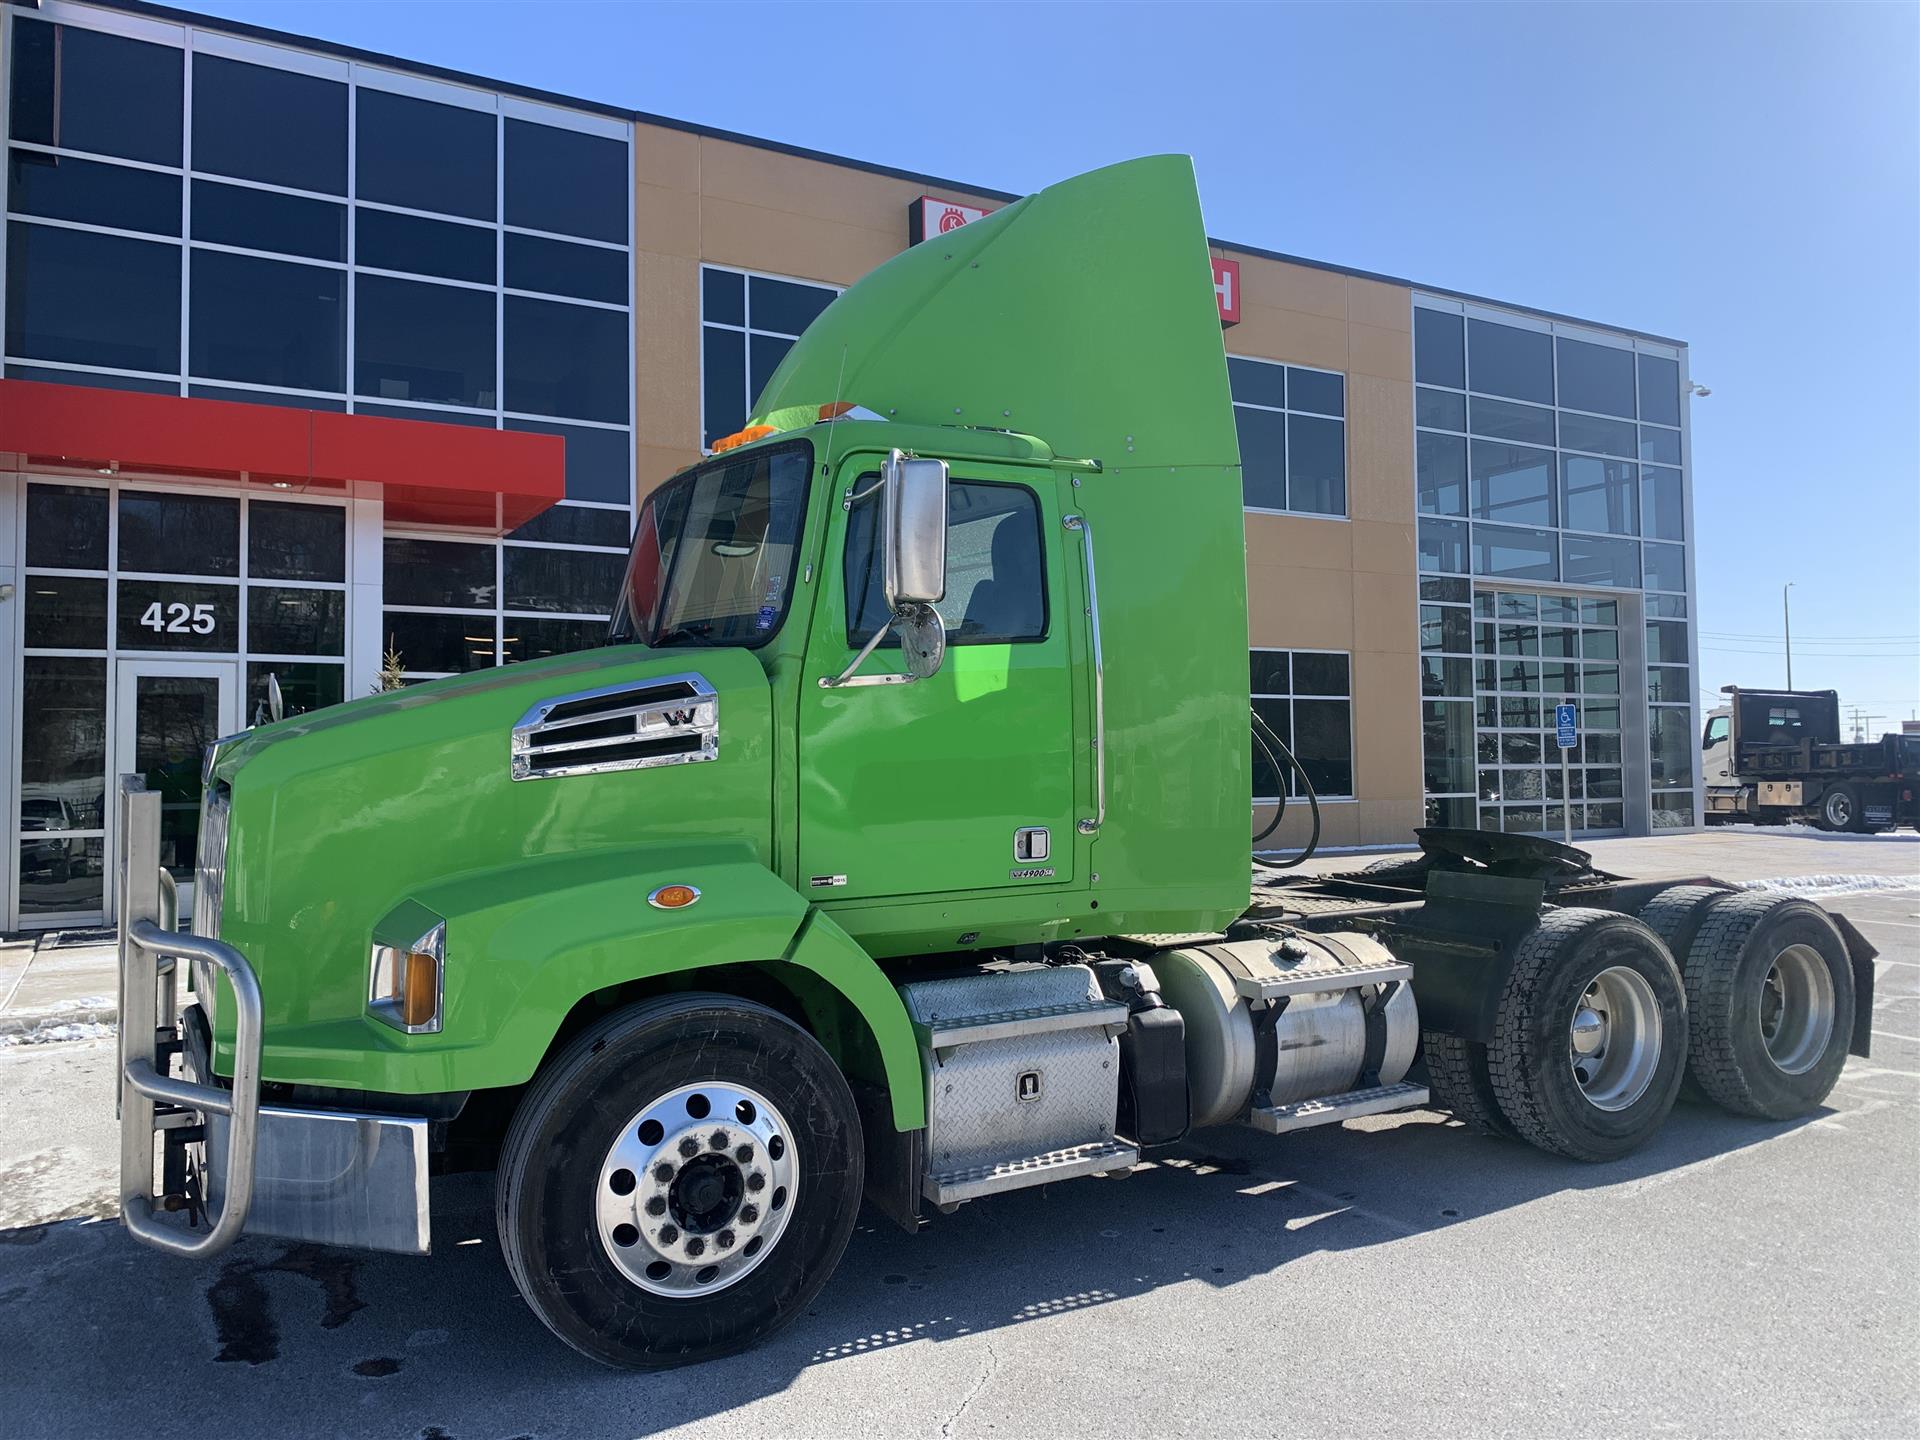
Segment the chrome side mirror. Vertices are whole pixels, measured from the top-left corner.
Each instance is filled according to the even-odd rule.
[[[943,621],[932,605],[920,602],[910,602],[897,607],[891,619],[890,627],[900,638],[905,672],[916,679],[930,678],[941,669],[946,648],[946,634]]]
[[[945,599],[948,468],[944,461],[933,459],[908,459],[896,450],[891,453],[886,463],[882,493],[883,580],[885,600],[892,611],[913,603],[933,604]]]

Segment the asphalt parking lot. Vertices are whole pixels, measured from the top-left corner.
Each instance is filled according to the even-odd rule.
[[[1830,898],[1881,949],[1872,1059],[1852,1059],[1825,1110],[1796,1124],[1761,1123],[1682,1104],[1653,1145],[1620,1164],[1590,1168],[1466,1133],[1435,1112],[1412,1112],[1284,1137],[1212,1130],[1129,1179],[1080,1181],[969,1205],[914,1238],[868,1216],[835,1279],[798,1323],[755,1353],[653,1376],[603,1371],[554,1341],[514,1294],[493,1239],[488,1183],[466,1176],[439,1182],[431,1258],[387,1257],[252,1239],[204,1266],[139,1248],[111,1221],[111,1043],[95,1040],[0,1049],[0,1414],[9,1435],[556,1437],[622,1435],[777,1436],[1798,1434],[1914,1436],[1920,1425],[1920,888],[1888,888]],[[1844,873],[1920,877],[1920,838],[1710,834],[1596,846],[1605,867],[1645,875],[1715,870],[1729,879]]]

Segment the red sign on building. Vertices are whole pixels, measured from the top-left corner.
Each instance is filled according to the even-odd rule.
[[[1238,261],[1214,257],[1212,261],[1212,276],[1218,310],[1223,328],[1237,324],[1240,319],[1240,265]]]

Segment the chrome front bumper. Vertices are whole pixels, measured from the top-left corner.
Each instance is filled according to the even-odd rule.
[[[182,1255],[210,1256],[228,1248],[244,1232],[415,1254],[429,1251],[427,1122],[425,1118],[260,1106],[261,997],[252,969],[241,952],[215,939],[178,933],[172,881],[158,863],[160,799],[131,774],[119,781],[120,852],[116,858],[120,939],[120,1054],[121,1198],[123,1223],[142,1242]],[[195,961],[202,984],[211,984],[214,966],[225,973],[235,1001],[235,1065],[231,1085],[219,1079],[210,1066],[210,1030],[198,1005],[178,1014],[175,975],[182,959]],[[158,1218],[165,1210],[205,1216],[213,1223],[204,1235]],[[155,1134],[162,1138],[161,1194],[155,1194]],[[183,1074],[171,1073],[177,1055]]]

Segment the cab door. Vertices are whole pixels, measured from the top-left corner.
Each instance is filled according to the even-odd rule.
[[[817,901],[877,897],[909,898],[1015,887],[1059,886],[1073,878],[1074,714],[1059,507],[1051,470],[958,463],[949,468],[946,598],[938,607],[948,635],[945,662],[936,676],[915,682],[822,688],[819,680],[839,676],[887,613],[882,591],[878,493],[835,511],[823,551],[823,577],[799,702],[799,883]],[[858,493],[878,483],[878,457],[853,456],[835,493]],[[902,672],[898,641],[890,635],[862,666],[862,676]]]

